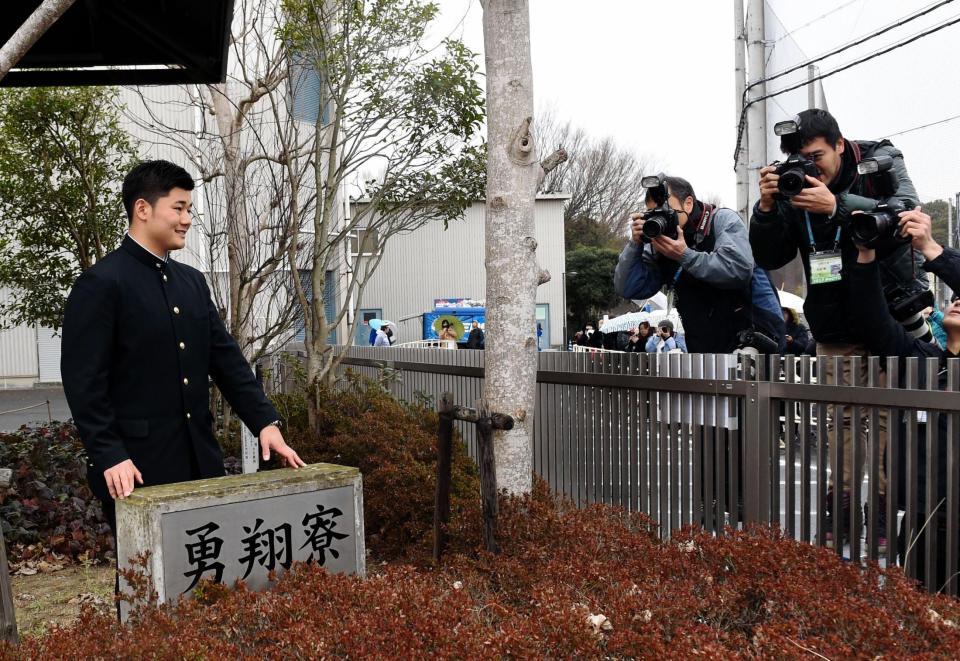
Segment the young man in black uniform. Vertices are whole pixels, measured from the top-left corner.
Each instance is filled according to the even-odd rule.
[[[224,475],[223,455],[214,437],[209,407],[209,377],[213,380],[241,419],[259,439],[265,461],[274,451],[287,466],[305,466],[295,451],[286,444],[279,429],[279,415],[270,404],[236,342],[227,331],[211,299],[207,284],[201,272],[168,258],[171,251],[183,249],[191,222],[192,179],[184,169],[165,161],[149,161],[136,166],[125,179],[122,193],[130,227],[119,248],[79,276],[69,296],[64,314],[61,369],[66,397],[88,455],[88,477],[93,493],[102,501],[105,513],[115,534],[115,499],[127,498],[137,485],[151,486]]]

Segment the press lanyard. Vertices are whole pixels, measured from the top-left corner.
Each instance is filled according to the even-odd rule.
[[[817,252],[817,249],[808,212],[804,212],[808,235],[812,252]],[[835,242],[831,252],[836,250],[839,245],[841,231],[841,227],[838,225],[835,237]]]

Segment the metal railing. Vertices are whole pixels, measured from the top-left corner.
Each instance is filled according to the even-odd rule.
[[[960,560],[960,360],[948,361],[948,391],[935,390],[937,378],[928,379],[921,390],[922,374],[943,374],[936,360],[924,365],[913,359],[880,361],[876,358],[791,357],[771,358],[727,355],[572,353],[538,353],[539,366],[534,438],[534,468],[556,490],[578,503],[605,502],[649,514],[665,534],[694,523],[722,535],[725,527],[760,521],[779,525],[786,534],[805,542],[828,546],[831,534],[836,552],[850,559],[901,565],[930,589],[957,595]],[[400,371],[389,387],[396,397],[410,401],[427,397],[439,402],[441,392],[453,392],[456,402],[471,405],[483,394],[484,352],[391,348],[350,348],[342,367],[374,377],[383,367]],[[849,443],[854,476],[847,509],[841,488],[832,489],[830,476],[843,474],[845,439],[853,438],[851,432],[865,435],[866,444]],[[476,440],[470,425],[459,428],[471,455],[476,457]],[[903,528],[906,537],[898,554],[897,525]],[[882,455],[880,439],[885,418],[887,442]],[[853,421],[848,426],[831,424],[846,415]],[[843,367],[850,367],[851,383],[842,381]],[[886,495],[881,494],[882,472],[887,472]]]

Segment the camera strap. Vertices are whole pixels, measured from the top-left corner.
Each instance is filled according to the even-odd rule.
[[[817,252],[817,248],[808,211],[804,211],[804,215],[811,249],[811,252]],[[836,251],[839,245],[841,232],[841,227],[838,225],[833,246],[830,251],[831,252]]]

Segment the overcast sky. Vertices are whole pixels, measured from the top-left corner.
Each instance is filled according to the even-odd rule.
[[[537,109],[550,107],[560,119],[570,119],[596,136],[613,135],[625,146],[656,158],[669,172],[690,178],[700,197],[719,196],[728,206],[736,206],[733,160],[736,120],[734,82],[734,20],[732,2],[717,0],[530,0],[534,90]],[[960,40],[960,23],[823,81],[827,102],[847,138],[875,139],[960,114],[960,61],[955,44]],[[767,23],[769,50],[768,75],[807,57],[815,57],[935,3],[931,0],[771,0]],[[905,152],[906,164],[923,200],[945,197],[960,191],[960,123],[960,119],[890,137]],[[478,0],[436,0],[443,11],[437,31],[454,33],[483,58],[482,13]],[[824,72],[960,15],[960,2],[954,2],[866,44],[820,63]],[[802,109],[803,97],[783,96],[767,110],[771,120],[787,118]]]

